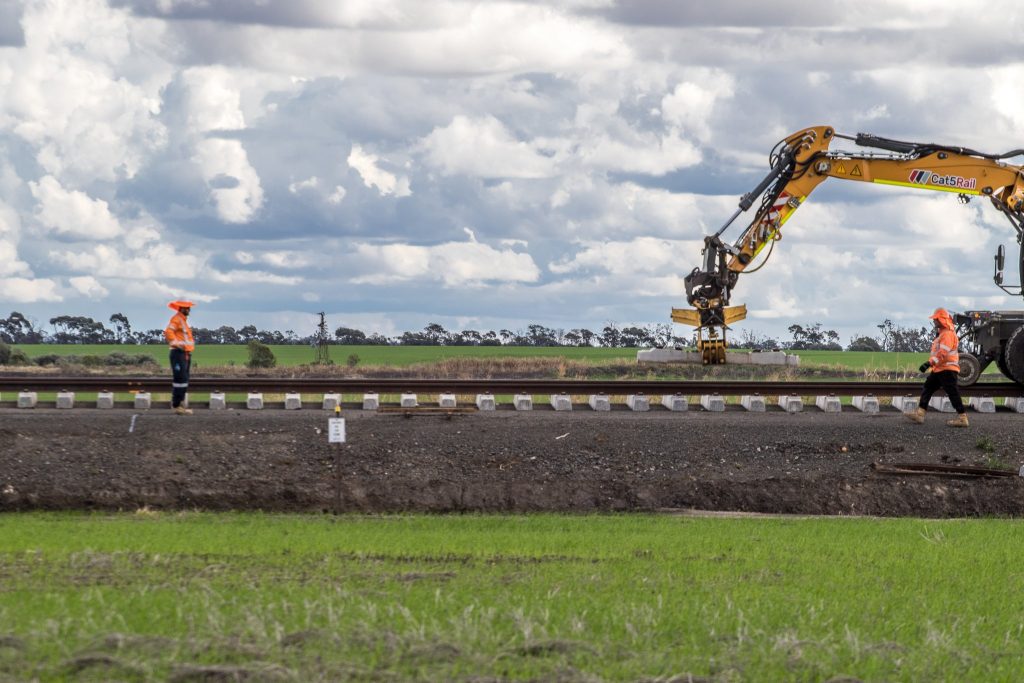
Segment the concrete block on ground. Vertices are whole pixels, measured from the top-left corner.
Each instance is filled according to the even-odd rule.
[[[995,401],[993,397],[980,396],[982,397],[974,396],[969,398],[968,405],[976,411],[980,413],[995,413]]]
[[[247,397],[246,406],[248,409],[255,410],[262,410],[264,407],[264,403],[263,394],[260,392],[250,392]]]
[[[880,410],[880,404],[878,398],[871,395],[865,396],[854,396],[852,399],[853,406],[860,411],[867,413],[878,413]]]
[[[341,394],[337,393],[324,393],[322,401],[322,409],[325,410],[332,411],[341,404]]]
[[[532,410],[533,406],[532,401],[532,395],[528,394],[516,394],[514,397],[514,406],[517,411],[527,411]]]
[[[209,400],[209,408],[213,410],[221,410],[226,409],[226,396],[224,392],[215,391],[210,393]]]
[[[627,395],[627,406],[632,410],[638,412],[645,412],[650,410],[650,402],[648,396],[641,394]]]
[[[438,404],[440,408],[457,408],[457,402],[455,394],[451,393],[443,393],[439,395]]]
[[[97,393],[96,409],[112,409],[114,406],[114,393],[107,391],[102,391]]]
[[[286,410],[296,410],[302,408],[302,402],[300,393],[290,392],[285,394],[284,406]]]
[[[557,411],[571,411],[572,409],[571,399],[569,395],[564,393],[562,394],[552,394],[549,399],[551,406]]]
[[[403,393],[400,397],[400,406],[404,408],[413,408],[418,406],[418,395],[411,393]]]
[[[784,409],[788,413],[803,412],[803,403],[801,397],[794,395],[789,395],[787,396],[779,396],[778,401],[779,406]]]
[[[712,412],[723,412],[725,409],[725,401],[724,397],[718,394],[713,394],[711,395],[702,395],[700,398],[700,403],[704,410]]]
[[[948,397],[944,396],[933,396],[928,403],[930,407],[940,412],[947,413],[954,413],[955,411]]]
[[[59,409],[70,409],[74,407],[75,399],[75,392],[61,391],[56,394],[56,407]]]
[[[362,403],[362,410],[377,410],[380,404],[379,399],[379,394],[375,392],[368,393],[364,393]]]
[[[742,407],[750,412],[766,412],[766,403],[764,397],[758,394],[752,395],[742,395],[740,402]]]
[[[477,394],[475,402],[479,411],[492,411],[496,410],[496,401],[494,395],[489,393],[482,394]]]
[[[909,396],[894,396],[892,399],[892,406],[904,413],[909,413],[913,412],[917,409],[919,401],[919,397]]]
[[[688,410],[688,398],[680,394],[675,394],[673,395],[663,395],[661,401],[663,406],[674,412],[683,412]]]
[[[138,410],[147,410],[151,408],[152,402],[151,392],[137,392],[134,396],[133,403],[133,407]]]
[[[1005,406],[1018,413],[1024,413],[1024,397],[1006,397],[1004,400],[1004,406]]]
[[[591,396],[590,394],[588,402],[591,408],[596,411],[610,411],[610,400],[608,396],[604,394],[596,394]]]
[[[32,408],[36,407],[38,400],[37,392],[23,391],[18,393],[17,406],[19,408]]]
[[[822,411],[828,413],[842,413],[842,407],[840,398],[832,394],[825,396],[816,396],[816,406]]]

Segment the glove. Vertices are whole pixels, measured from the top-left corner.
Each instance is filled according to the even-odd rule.
[[[924,362],[919,368],[919,372],[923,373],[927,372],[930,368],[931,366],[929,362]]]

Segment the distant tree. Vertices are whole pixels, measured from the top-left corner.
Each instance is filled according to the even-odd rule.
[[[653,336],[648,328],[635,326],[628,326],[620,329],[619,340],[620,347],[639,348],[653,346],[654,342]]]
[[[257,338],[258,334],[257,328],[253,325],[246,325],[238,330],[239,343],[247,343],[252,340]]]
[[[932,335],[931,331],[926,327],[914,328],[907,328],[896,325],[890,320],[886,319],[878,326],[882,335],[882,346],[884,351],[899,352],[926,352],[930,350]]]
[[[788,330],[794,339],[786,345],[788,349],[798,350],[843,350],[839,342],[839,334],[833,330],[822,330],[822,323],[816,323],[807,327],[797,324],[791,325]]]
[[[883,350],[882,345],[877,338],[864,335],[852,337],[846,351],[869,351],[880,352]]]
[[[131,344],[135,342],[132,332],[130,323],[127,317],[122,313],[118,312],[111,315],[109,321],[112,326],[112,333],[117,343],[122,344]]]
[[[237,332],[233,327],[225,325],[218,328],[213,332],[216,344],[237,344],[241,343],[240,338]]]
[[[450,338],[450,334],[444,327],[437,323],[429,323],[424,329],[423,334],[424,338],[428,340],[429,345],[435,345],[439,346],[447,344]]]
[[[530,324],[527,329],[527,335],[529,346],[546,347],[556,346],[558,345],[554,331],[540,324]]]
[[[753,330],[748,329],[744,329],[739,335],[737,342],[739,347],[754,351],[763,351],[781,348],[779,341],[769,336],[760,334]]]
[[[255,340],[253,340],[247,343],[248,359],[247,365],[251,368],[271,368],[276,366],[276,359],[271,349],[267,345]]]
[[[365,343],[369,345],[387,345],[390,343],[387,337],[379,333],[373,333],[366,337]]]
[[[515,337],[515,333],[510,330],[506,329],[501,329],[498,334],[500,336],[502,344],[509,345]]]
[[[44,333],[35,327],[34,323],[19,312],[14,311],[5,319],[0,318],[0,339],[9,343],[28,344],[36,344],[44,341]]]
[[[339,327],[334,332],[338,344],[345,345],[361,345],[367,343],[367,338],[365,333],[355,328]]]
[[[493,331],[488,331],[482,335],[480,345],[485,346],[500,346],[501,342],[497,334]]]
[[[49,323],[55,327],[54,341],[58,343],[79,344],[92,344],[107,343],[112,340],[112,334],[99,322],[87,317],[63,315],[50,319]]]
[[[621,344],[621,334],[617,325],[613,322],[608,322],[603,329],[600,336],[601,345],[606,347],[613,348],[619,347]]]

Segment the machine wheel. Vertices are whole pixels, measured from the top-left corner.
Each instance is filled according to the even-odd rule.
[[[1009,373],[1008,374],[1011,379],[1019,384],[1024,384],[1024,326],[1020,326],[1009,337],[1004,348],[1003,360]]]
[[[1006,363],[1005,352],[1005,347],[1002,347],[995,359],[996,364],[1001,373],[1008,379],[1012,380],[1012,376]]]
[[[979,359],[975,355],[965,352],[959,354],[959,366],[960,368],[957,383],[960,386],[968,386],[972,385],[979,379],[982,369]]]

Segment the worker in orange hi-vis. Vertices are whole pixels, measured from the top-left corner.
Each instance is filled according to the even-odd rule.
[[[165,330],[164,335],[170,347],[170,363],[173,375],[172,384],[172,408],[177,415],[191,415],[192,411],[184,405],[188,388],[191,360],[191,355],[195,347],[192,331],[187,320],[193,303],[189,301],[175,301],[168,304],[169,308],[176,311]]]

